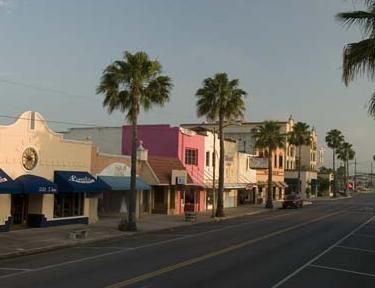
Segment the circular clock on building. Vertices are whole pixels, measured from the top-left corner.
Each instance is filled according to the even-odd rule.
[[[30,170],[34,169],[36,166],[38,162],[38,155],[35,149],[30,147],[28,148],[26,148],[22,156],[22,163],[25,169]]]

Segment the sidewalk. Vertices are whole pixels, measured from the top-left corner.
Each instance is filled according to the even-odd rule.
[[[61,248],[69,247],[80,244],[93,242],[121,237],[128,237],[137,234],[169,229],[177,227],[193,225],[197,223],[204,223],[217,221],[250,215],[271,212],[258,204],[257,205],[242,206],[235,208],[229,208],[225,209],[226,217],[218,219],[216,218],[211,218],[211,211],[198,214],[196,222],[186,222],[183,215],[161,215],[155,214],[143,216],[137,223],[139,232],[123,232],[118,230],[117,227],[119,221],[119,217],[105,217],[101,219],[97,223],[89,225],[69,225],[45,228],[33,228],[0,233],[0,259],[8,258],[23,255],[34,254]],[[74,230],[83,228],[88,228],[89,230],[87,239],[74,240],[69,238],[69,233]],[[274,210],[280,208],[280,203],[276,201]]]

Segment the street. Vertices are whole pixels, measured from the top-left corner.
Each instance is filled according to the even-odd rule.
[[[375,287],[375,194],[359,194],[353,198],[334,201],[316,201],[313,205],[300,209],[277,210],[273,212],[211,223],[199,224],[95,243],[46,253],[3,260],[0,261],[0,287],[5,288],[32,287],[114,287]]]

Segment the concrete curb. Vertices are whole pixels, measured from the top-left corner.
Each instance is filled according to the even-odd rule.
[[[151,233],[155,232],[159,232],[168,231],[172,229],[188,226],[189,225],[177,225],[171,227],[159,229],[145,231],[131,232],[125,232],[121,235],[110,235],[105,237],[99,238],[80,240],[76,240],[76,242],[58,244],[41,247],[30,249],[21,250],[10,252],[11,253],[0,254],[0,260],[24,256],[39,254],[56,250],[78,246],[84,244],[94,243],[102,241],[124,238],[125,237],[130,237],[136,235],[142,235]],[[268,213],[278,210],[278,207],[273,209],[256,211],[254,212],[249,212],[237,215],[227,216],[220,218],[210,218],[206,221],[198,222],[190,222],[190,225],[195,225],[200,224],[217,222],[259,214]]]
[[[333,201],[344,200],[353,198],[353,196],[349,196],[347,197],[342,197],[330,198],[318,199],[320,198],[312,199],[311,200],[312,202],[317,201]]]

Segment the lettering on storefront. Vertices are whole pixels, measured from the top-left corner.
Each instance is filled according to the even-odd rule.
[[[53,187],[39,187],[38,191],[41,193],[50,193],[57,192],[57,189]]]
[[[95,182],[96,181],[92,178],[86,176],[84,177],[78,177],[74,175],[72,175],[71,177],[70,175],[69,181],[72,182],[78,183],[81,184],[90,184]]]

